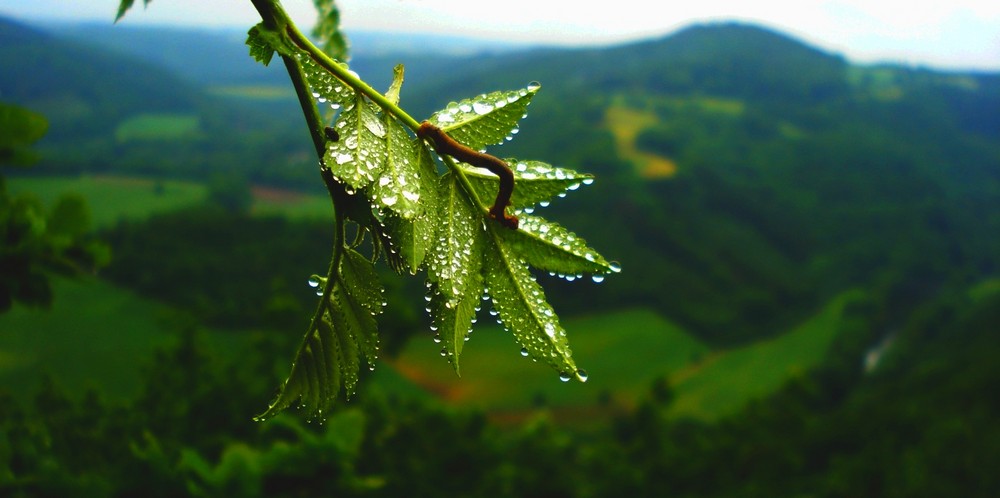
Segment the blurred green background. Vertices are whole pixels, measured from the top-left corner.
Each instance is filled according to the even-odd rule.
[[[543,87],[514,141],[490,152],[595,173],[598,181],[543,209],[624,269],[600,283],[538,275],[570,336],[575,362],[590,374],[588,383],[562,383],[549,368],[521,357],[515,341],[484,312],[463,353],[461,379],[440,356],[423,309],[422,282],[383,272],[389,306],[380,321],[383,352],[375,372],[363,376],[356,396],[321,423],[305,421],[295,410],[264,423],[253,423],[283,378],[315,302],[306,278],[325,269],[333,219],[296,103],[280,67],[255,66],[234,33],[81,25],[31,27],[0,18],[0,100],[41,113],[50,123],[32,168],[3,168],[5,194],[52,210],[64,192],[86,198],[91,240],[107,244],[111,263],[73,279],[50,274],[50,306],[14,305],[0,320],[0,496],[997,496],[1000,492],[1000,401],[990,392],[1000,379],[1000,74],[856,65],[783,34],[744,24],[695,25],[662,39],[610,48],[529,50],[471,56],[408,53],[356,56],[351,68],[385,89],[395,62],[408,64],[401,105],[415,116],[425,116],[453,100],[541,80]]]

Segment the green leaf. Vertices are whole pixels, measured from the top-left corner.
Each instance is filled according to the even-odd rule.
[[[423,193],[420,180],[420,146],[411,141],[406,129],[394,118],[387,115],[383,121],[387,130],[386,151],[386,160],[377,180],[371,186],[371,199],[374,205],[393,211],[405,219],[413,219],[419,212],[421,197]]]
[[[267,36],[268,31],[264,28],[262,24],[257,24],[250,29],[245,43],[249,48],[249,55],[265,66],[269,65],[275,51],[270,40]]]
[[[528,105],[541,86],[534,84],[524,89],[511,91],[501,91],[481,95],[475,98],[450,103],[446,108],[432,115],[428,121],[444,130],[452,138],[473,149],[482,149],[489,145],[501,143],[514,133],[518,123],[524,116]]]
[[[135,0],[121,0],[115,19],[115,22],[118,22],[133,5]],[[151,0],[143,0],[144,7],[148,5]]]
[[[289,376],[281,387],[278,395],[265,412],[254,418],[259,421],[266,420],[289,407],[299,399],[312,416],[322,416],[322,412],[330,407],[336,398],[341,384],[341,370],[346,361],[341,349],[342,332],[334,330],[326,315],[307,334],[295,356]]]
[[[328,147],[324,157],[324,163],[336,178],[351,188],[358,190],[365,188],[374,181],[386,164],[387,146],[387,127],[379,116],[376,108],[358,94],[341,114],[334,126],[341,138],[337,141],[328,143]]]
[[[471,332],[476,315],[480,308],[484,289],[484,280],[481,273],[477,272],[471,274],[463,295],[458,300],[453,302],[434,285],[431,286],[431,299],[429,305],[433,319],[433,327],[436,333],[436,338],[442,342],[442,353],[453,366],[456,372],[460,376],[459,358],[466,340]]]
[[[318,40],[323,51],[332,58],[343,61],[347,61],[348,51],[348,43],[340,28],[340,17],[339,10],[333,0],[313,0],[318,13],[318,19],[312,33]]]
[[[435,284],[450,305],[456,305],[466,294],[469,283],[480,271],[482,263],[483,238],[481,234],[483,227],[483,217],[471,204],[455,176],[450,172],[441,178],[438,202],[439,218],[439,227],[436,239],[428,256],[428,279]]]
[[[434,243],[439,222],[438,207],[438,177],[435,164],[423,142],[415,138],[410,145],[416,149],[418,180],[420,196],[417,215],[408,220],[390,211],[385,222],[385,229],[390,236],[388,247],[396,252],[408,271],[415,275],[423,263],[428,252]]]
[[[361,353],[366,359],[372,369],[378,356],[378,340],[376,316],[382,313],[384,302],[384,292],[379,282],[377,273],[372,262],[356,251],[347,249],[341,264],[338,284],[333,289],[331,306],[334,325],[345,329],[357,344]],[[348,394],[353,394],[353,389],[347,388]]]
[[[519,230],[499,230],[495,233],[515,253],[532,267],[566,276],[576,276],[584,273],[603,274],[616,272],[619,270],[587,245],[585,240],[558,224],[540,217],[521,214]]]
[[[298,400],[311,416],[320,417],[331,407],[342,388],[348,398],[353,395],[359,376],[360,356],[364,355],[370,366],[374,365],[378,351],[377,324],[374,317],[382,311],[383,293],[372,263],[359,253],[351,249],[342,249],[345,251],[332,289],[321,318],[306,335],[297,353],[288,378],[282,386],[279,394],[264,413],[255,418],[264,420],[289,407]],[[319,278],[320,287],[326,287],[326,279]]]
[[[537,283],[525,264],[505,242],[499,232],[510,230],[492,221],[487,224],[488,239],[485,275],[488,293],[503,325],[512,332],[519,343],[534,358],[547,363],[560,372],[560,378],[567,379],[574,374],[583,382],[587,375],[577,368],[572,358],[565,331],[559,323],[555,312],[547,302],[541,286]]]
[[[336,111],[343,107],[353,105],[357,97],[353,89],[317,63],[308,53],[291,45],[283,36],[279,35],[278,42],[289,44],[290,48],[288,55],[296,59],[300,65],[311,90],[313,98],[321,104],[328,104],[332,110]],[[348,67],[346,63],[339,63],[344,69]],[[274,48],[282,53],[279,47]]]
[[[399,105],[401,87],[404,80],[404,66],[401,64],[397,64],[393,69],[393,80],[384,96],[390,102],[395,105]]]
[[[514,159],[505,159],[515,175],[515,186],[510,204],[515,208],[529,208],[540,203],[547,204],[550,199],[568,190],[576,190],[581,185],[593,183],[593,176],[567,169],[554,167],[542,162],[534,161],[522,161]],[[495,197],[499,184],[499,178],[486,170],[460,163],[480,199],[491,199]]]

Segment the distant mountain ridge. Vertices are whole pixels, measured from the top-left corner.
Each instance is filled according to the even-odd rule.
[[[660,39],[603,48],[569,49],[537,48],[503,53],[454,56],[405,54],[354,60],[352,67],[383,89],[395,63],[408,64],[401,104],[418,119],[457,99],[540,81],[544,84],[514,142],[492,151],[505,157],[542,160],[598,174],[598,182],[548,209],[606,254],[621,261],[626,271],[596,288],[554,285],[557,308],[570,310],[595,300],[608,308],[637,303],[653,306],[710,341],[739,344],[783,329],[810,314],[825,298],[850,287],[876,288],[885,295],[891,309],[945,285],[1000,272],[1000,218],[981,214],[997,212],[1000,186],[1000,74],[938,72],[895,66],[859,66],[788,36],[752,24],[716,23],[692,26]],[[98,142],[66,142],[59,150],[80,151],[77,159],[64,158],[58,168],[92,170],[95,153],[111,161],[105,168],[161,175],[194,176],[233,167],[253,181],[315,185],[295,103],[259,110],[253,118],[231,118],[203,93],[206,84],[285,82],[281,68],[254,65],[238,37],[214,38],[220,52],[194,50],[201,43],[178,32],[156,34],[191,58],[185,79],[167,71],[166,52],[155,52],[142,61],[35,32],[38,42],[25,45],[34,58],[26,64],[12,42],[0,45],[0,55],[17,71],[0,73],[0,99],[33,94],[50,85],[72,96],[42,109],[65,121],[74,108],[106,113],[93,123]],[[165,153],[139,144],[116,145],[109,131],[128,115],[146,112],[159,100],[197,107],[211,142]],[[626,134],[629,148],[669,160],[677,170],[670,176],[648,177],[622,145]],[[21,39],[31,33],[3,26],[0,35]]]

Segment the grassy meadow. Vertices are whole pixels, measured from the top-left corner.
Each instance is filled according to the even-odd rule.
[[[171,113],[147,113],[132,117],[119,124],[115,131],[115,139],[120,143],[126,143],[136,141],[180,141],[197,139],[201,133],[200,118],[195,114]]]
[[[192,182],[103,175],[83,175],[60,177],[16,177],[8,179],[8,187],[13,192],[31,192],[39,197],[45,205],[51,206],[61,194],[70,192],[82,195],[88,201],[93,227],[98,228],[110,227],[121,220],[142,220],[155,213],[179,209],[202,202],[206,199],[207,189],[203,184]]]

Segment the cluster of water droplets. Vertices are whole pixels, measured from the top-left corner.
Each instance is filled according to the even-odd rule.
[[[535,83],[525,88],[511,91],[500,91],[480,95],[474,98],[450,103],[442,110],[432,115],[430,121],[436,125],[446,129],[455,139],[474,149],[481,149],[488,145],[502,143],[506,140],[512,140],[514,135],[518,132],[517,121],[525,116],[525,110],[531,99],[540,86]],[[462,124],[476,122],[475,126],[462,126]]]
[[[405,219],[411,219],[420,212],[418,204],[421,198],[422,183],[418,152],[410,141],[409,136],[398,122],[390,120],[388,134],[387,161],[376,181],[372,184],[370,196],[377,210],[383,207],[393,210]]]
[[[562,371],[576,372],[568,342],[565,329],[559,324],[558,318],[546,299],[541,287],[523,262],[510,259],[511,255],[504,249],[500,249],[501,254],[495,254],[488,270],[488,281],[494,309],[490,311],[506,331],[511,332],[522,346],[522,356],[530,356],[533,360],[546,362]],[[507,266],[496,260],[505,255],[512,264]]]
[[[362,188],[373,182],[386,163],[386,128],[372,104],[364,101],[347,104],[334,126],[341,140],[328,142],[324,159],[327,166],[336,177],[356,189]]]
[[[328,103],[332,110],[340,109],[345,103],[353,100],[355,94],[354,90],[319,65],[305,52],[297,51],[295,56],[303,70],[312,93],[313,98],[320,103]],[[341,65],[346,68],[346,64]]]

